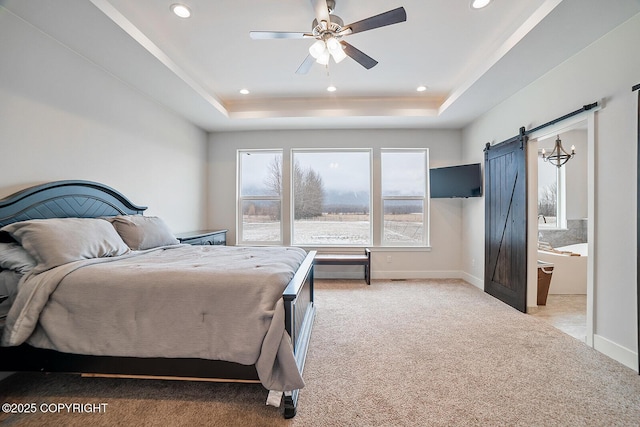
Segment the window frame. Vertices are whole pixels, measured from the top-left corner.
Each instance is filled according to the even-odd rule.
[[[237,232],[236,241],[238,245],[271,246],[282,246],[284,242],[283,196],[286,188],[285,182],[284,163],[284,149],[238,149],[236,164],[237,169],[236,178],[236,228]],[[260,153],[262,154],[267,153],[280,154],[281,159],[282,187],[280,195],[262,195],[242,196],[242,175],[243,169],[242,154]],[[280,237],[278,241],[257,241],[244,239],[244,225],[243,202],[252,200],[257,201],[272,201],[279,202],[280,207],[279,232]]]
[[[290,244],[301,247],[344,248],[352,248],[369,247],[375,245],[374,232],[374,224],[375,218],[374,214],[373,195],[374,187],[373,183],[374,177],[374,163],[373,148],[291,148],[289,158],[290,164],[288,181],[290,186],[289,195],[289,218]],[[294,243],[295,239],[295,193],[294,195],[295,186],[293,181],[294,177],[293,173],[296,153],[339,153],[342,152],[361,152],[368,153],[369,169],[369,241],[366,243],[350,243],[340,244],[334,243],[326,244],[304,243]]]
[[[430,194],[429,153],[429,148],[380,148],[380,188],[379,192],[380,198],[380,210],[379,214],[380,220],[380,247],[391,248],[426,248],[430,247],[430,203],[431,199]],[[386,196],[383,194],[384,176],[383,158],[385,153],[412,153],[424,153],[424,178],[425,186],[423,196]],[[385,201],[394,201],[404,200],[409,201],[423,201],[422,223],[423,231],[422,241],[415,244],[403,244],[387,242],[385,239]]]
[[[538,228],[541,230],[567,230],[567,221],[566,208],[567,204],[566,195],[566,171],[564,167],[559,167],[554,166],[555,170],[556,196],[556,222],[555,226],[546,226],[546,223],[541,223],[538,219]],[[541,156],[541,152],[539,149],[538,166],[538,175],[540,175],[540,165],[544,163]],[[538,195],[539,193],[539,178],[538,180]]]
[[[566,169],[563,167],[559,167],[557,173],[557,183],[558,187],[557,202],[557,229],[567,230],[567,220],[566,209],[567,205],[566,192]]]
[[[315,147],[291,148],[244,148],[236,149],[236,246],[278,246],[283,245],[310,248],[335,249],[346,252],[354,251],[364,247],[375,247],[390,251],[416,251],[431,250],[430,241],[431,204],[429,167],[430,157],[430,149],[421,147],[391,148],[365,147],[349,148],[337,147],[319,148]],[[329,243],[325,244],[307,243],[294,243],[295,214],[294,187],[294,153],[318,152],[316,153],[364,152],[369,153],[369,242],[365,244],[361,243]],[[423,220],[424,233],[422,242],[415,244],[390,243],[384,241],[384,200],[394,200],[393,196],[382,197],[382,159],[385,152],[413,152],[425,152],[425,189]],[[282,190],[279,196],[269,195],[245,196],[241,195],[243,162],[241,156],[245,153],[264,153],[269,152],[281,155]],[[250,200],[263,201],[274,201],[279,204],[280,214],[278,231],[280,239],[271,241],[256,241],[243,239],[244,231],[243,203]],[[398,196],[395,200],[421,200],[420,196]]]

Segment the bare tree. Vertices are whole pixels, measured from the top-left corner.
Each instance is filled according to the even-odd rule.
[[[299,219],[310,218],[322,215],[324,203],[324,188],[321,176],[311,168],[305,169],[296,161],[294,161],[292,176],[294,204],[294,218]],[[265,184],[270,191],[274,194],[281,195],[283,190],[282,165],[278,158],[274,158],[268,167],[269,171]]]
[[[267,190],[267,194],[275,196],[281,196],[283,191],[282,178],[282,162],[280,156],[274,156],[268,166],[268,173],[264,183]],[[261,215],[266,215],[273,220],[280,220],[281,216],[281,207],[280,203],[267,202],[262,204],[260,207],[260,211]]]
[[[282,195],[282,163],[280,157],[274,156],[272,160],[268,166],[268,175],[265,180],[265,184],[268,190],[269,190],[275,195]]]
[[[538,215],[542,215],[546,217],[555,217],[557,212],[557,183],[553,183],[546,186],[539,190],[538,201]]]

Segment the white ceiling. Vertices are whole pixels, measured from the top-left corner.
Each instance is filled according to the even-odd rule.
[[[315,64],[306,76],[294,73],[307,55],[312,39],[253,40],[248,37],[251,30],[309,32],[314,15],[310,0],[184,0],[194,13],[190,19],[177,18],[168,7],[179,0],[0,0],[0,5],[137,90],[208,131],[251,129],[333,128],[460,128],[640,11],[640,0],[496,0],[483,10],[471,10],[468,0],[337,0],[335,13],[348,24],[403,5],[408,17],[406,22],[348,36],[347,41],[380,63],[368,71],[350,58],[327,67]],[[333,83],[338,90],[330,94],[325,88]],[[420,84],[429,87],[424,93],[415,91]],[[238,93],[242,87],[252,91],[248,96]]]

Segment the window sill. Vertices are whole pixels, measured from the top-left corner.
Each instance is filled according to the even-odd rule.
[[[294,245],[306,250],[316,250],[324,252],[351,253],[361,253],[365,248],[369,248],[373,252],[430,252],[432,248],[429,246],[356,246],[314,246]]]

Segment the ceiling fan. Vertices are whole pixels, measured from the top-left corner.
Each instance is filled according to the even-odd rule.
[[[406,10],[401,7],[346,25],[340,17],[332,14],[335,8],[335,0],[310,0],[316,16],[312,23],[312,29],[311,33],[296,32],[250,31],[251,39],[289,39],[312,38],[317,40],[309,49],[309,54],[297,70],[296,74],[306,74],[314,63],[317,62],[326,66],[332,56],[337,64],[347,56],[353,59],[367,69],[374,67],[378,62],[342,39],[345,36],[381,27],[406,21]]]

